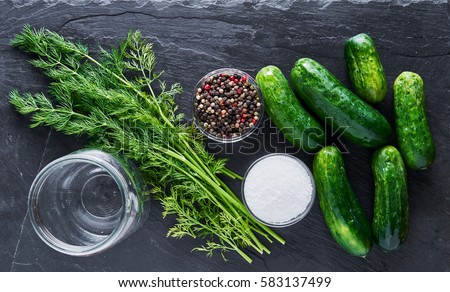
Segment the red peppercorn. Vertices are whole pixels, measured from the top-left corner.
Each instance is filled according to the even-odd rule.
[[[232,81],[234,81],[235,78],[232,74],[232,77],[231,75],[229,79]]]
[[[245,114],[242,114],[243,119],[244,118],[247,118],[247,114],[243,113]]]
[[[243,83],[245,83],[247,80],[246,76],[242,76],[240,81]]]
[[[245,119],[243,117],[241,120],[242,123],[245,123]]]
[[[254,119],[253,119],[251,123],[253,123],[255,125],[257,121]]]
[[[240,95],[242,94],[242,89],[239,88],[237,91],[237,94]]]
[[[204,87],[204,89],[208,91],[209,89],[210,91],[210,87],[211,88],[209,84],[206,84]]]

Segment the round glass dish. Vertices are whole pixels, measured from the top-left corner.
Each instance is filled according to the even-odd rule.
[[[262,157],[253,162],[245,174],[241,189],[243,202],[249,212],[255,219],[264,224],[271,227],[286,227],[295,224],[304,218],[309,212],[314,202],[316,193],[315,184],[313,176],[306,164],[297,158],[287,154],[282,154],[274,153]]]
[[[39,172],[32,184],[29,194],[28,204],[32,225],[39,237],[50,247],[65,254],[76,256],[87,256],[99,253],[117,244],[139,228],[148,216],[149,210],[149,201],[144,199],[145,186],[144,182],[136,167],[122,156],[112,155],[95,149],[85,149],[62,157],[50,163]]]
[[[228,143],[238,142],[251,135],[260,125],[263,118],[264,110],[264,103],[263,96],[254,79],[250,75],[243,71],[232,68],[222,68],[210,72],[200,79],[195,88],[191,105],[192,107],[192,115],[195,126],[207,137],[215,142]],[[244,130],[240,133],[231,133],[229,137],[220,137],[210,132],[212,128],[214,130],[218,128],[211,127],[209,130],[205,128],[197,113],[197,109],[195,104],[197,101],[198,90],[204,90],[206,85],[211,78],[221,76],[221,74],[227,76],[237,76],[241,78],[244,77],[246,82],[254,88],[256,92],[256,96],[259,98],[258,102],[260,105],[259,110],[253,115],[257,116],[256,120],[251,120],[252,126],[244,126]],[[237,114],[244,114],[241,112],[243,108],[237,106],[234,110],[238,110]]]

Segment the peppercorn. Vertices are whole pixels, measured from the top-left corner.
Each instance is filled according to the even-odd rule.
[[[235,138],[247,132],[247,130],[255,126],[258,120],[258,116],[261,111],[261,101],[254,86],[247,81],[248,77],[237,74],[230,75],[226,73],[221,73],[212,76],[205,82],[196,89],[194,103],[195,114],[198,125],[210,134],[220,139],[226,139]]]

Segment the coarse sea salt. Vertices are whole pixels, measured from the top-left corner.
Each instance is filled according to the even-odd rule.
[[[290,225],[298,221],[304,217],[311,207],[315,194],[314,180],[311,173],[306,165],[295,157],[285,154],[271,154],[261,158],[252,165],[248,171],[244,181],[243,190],[243,195],[245,203],[250,212],[259,220],[268,225],[281,227]]]

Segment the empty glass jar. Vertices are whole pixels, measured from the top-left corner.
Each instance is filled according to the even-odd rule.
[[[123,157],[92,149],[85,149],[62,157],[50,163],[39,172],[32,185],[29,194],[29,208],[32,224],[39,237],[48,245],[59,252],[76,256],[87,256],[99,253],[115,245],[139,228],[147,217],[149,212],[149,201],[145,201],[146,186],[137,168],[129,161]]]

